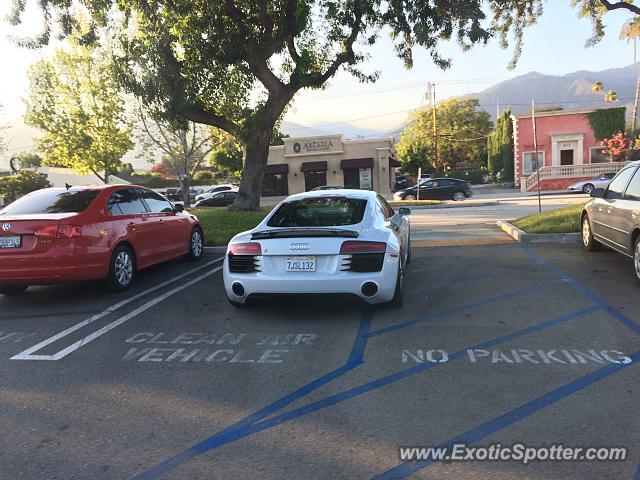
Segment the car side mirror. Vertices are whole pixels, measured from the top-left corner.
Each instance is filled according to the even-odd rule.
[[[407,216],[411,214],[411,209],[406,207],[400,207],[398,211],[398,213],[402,216]]]
[[[184,211],[184,207],[183,204],[177,204],[173,206],[176,213],[182,213]]]
[[[598,198],[604,198],[605,194],[605,190],[602,188],[595,188],[591,190],[590,195],[591,197]]]

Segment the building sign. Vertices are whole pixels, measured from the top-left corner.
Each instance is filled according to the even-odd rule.
[[[338,135],[336,136],[311,137],[307,138],[285,138],[285,156],[312,155],[322,154],[343,153],[342,135]]]
[[[371,168],[360,168],[359,171],[360,189],[369,190],[373,190],[372,179],[372,172]]]

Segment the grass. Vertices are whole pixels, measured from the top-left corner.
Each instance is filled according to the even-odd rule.
[[[242,212],[231,212],[225,207],[218,208],[206,208],[189,210],[190,212],[197,216],[203,226],[205,239],[208,246],[214,246],[227,245],[230,239],[238,233],[253,228],[264,219],[269,210],[260,211]]]
[[[511,222],[514,225],[529,234],[560,233],[571,233],[580,232],[580,217],[584,204],[583,203],[561,208],[519,218]]]

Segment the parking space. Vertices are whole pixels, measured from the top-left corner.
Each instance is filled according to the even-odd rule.
[[[576,246],[537,245],[530,248],[511,243],[415,249],[407,277],[405,307],[394,310],[338,300],[278,301],[238,310],[227,303],[222,286],[219,255],[210,254],[199,264],[176,261],[142,273],[133,291],[115,295],[104,294],[99,284],[34,288],[22,297],[0,297],[0,375],[2,379],[0,455],[0,478],[171,479],[202,478],[337,478],[500,478],[635,479],[639,468],[640,379],[636,364],[640,359],[640,304],[629,261],[614,253],[585,254]],[[616,462],[538,462],[527,466],[514,462],[401,462],[399,446],[436,446],[459,440],[473,445],[510,444],[629,447],[627,460]]]

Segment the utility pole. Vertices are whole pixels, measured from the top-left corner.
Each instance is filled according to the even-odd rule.
[[[433,127],[433,139],[435,155],[435,166],[437,171],[440,165],[438,139],[437,119],[436,94],[435,83],[428,82],[428,90],[432,107],[433,121],[432,119]]]
[[[535,156],[536,160],[537,182],[538,203],[539,207],[539,213],[542,213],[541,207],[540,172],[539,158],[538,154],[537,133],[535,113],[535,104],[532,98],[532,118],[533,136]]]

